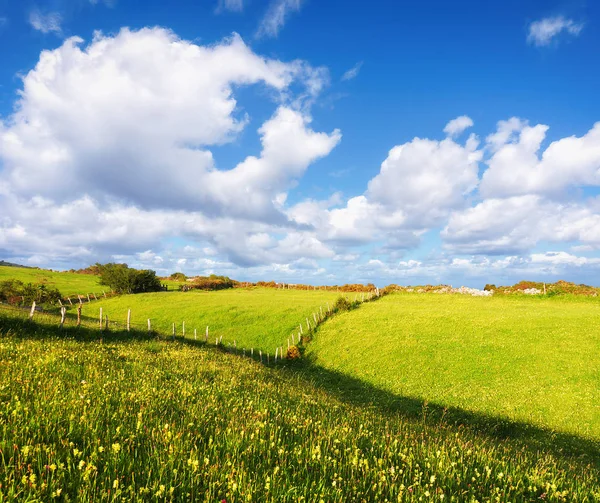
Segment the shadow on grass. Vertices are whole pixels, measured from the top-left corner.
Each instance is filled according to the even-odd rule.
[[[411,397],[399,395],[338,371],[326,369],[314,362],[312,358],[305,356],[302,360],[288,364],[288,368],[299,373],[314,386],[323,390],[343,402],[359,406],[375,408],[385,415],[400,415],[408,419],[432,425],[441,425],[456,431],[468,432],[498,442],[509,441],[532,452],[549,453],[558,458],[565,458],[591,465],[600,471],[600,441],[569,433],[552,430],[528,423],[471,411]]]
[[[471,411],[456,407],[450,407],[416,398],[398,395],[346,374],[321,367],[308,355],[301,360],[293,361],[280,361],[275,365],[271,362],[271,366],[285,373],[290,373],[333,396],[342,402],[357,406],[374,408],[383,415],[400,417],[429,426],[443,427],[446,431],[466,433],[498,443],[509,442],[515,447],[522,448],[534,453],[549,453],[557,458],[591,466],[596,470],[600,470],[600,441],[595,440],[568,433],[548,429],[528,423]],[[133,329],[129,332],[122,330],[101,330],[84,326],[59,328],[56,323],[50,324],[11,317],[0,311],[0,339],[4,337],[39,340],[50,338],[61,338],[84,342],[100,341],[107,342],[147,341],[154,340],[172,341],[173,337]],[[207,344],[202,340],[175,337],[175,341],[182,344],[230,353],[226,347]],[[258,362],[259,356],[256,350],[253,359]],[[242,356],[238,349],[235,354]],[[252,357],[246,353],[247,359]]]

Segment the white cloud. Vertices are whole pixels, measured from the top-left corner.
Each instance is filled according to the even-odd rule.
[[[38,9],[33,9],[29,15],[29,23],[34,29],[45,34],[50,33],[54,33],[59,36],[62,32],[61,24],[62,22],[62,18],[60,14],[56,12],[51,12],[44,14]]]
[[[380,173],[369,182],[366,195],[371,202],[376,202],[390,209],[401,211],[406,215],[409,225],[415,228],[431,226],[451,210],[465,205],[465,197],[477,187],[479,163],[482,157],[476,137],[472,135],[466,142],[464,146],[448,138],[441,141],[416,138],[410,142],[391,149],[386,160],[382,163]]]
[[[169,31],[157,28],[133,32],[126,29],[111,37],[98,33],[86,48],[78,38],[69,39],[56,50],[43,52],[36,67],[24,77],[16,112],[0,125],[0,248],[5,253],[44,256],[49,260],[72,260],[76,257],[104,257],[117,254],[131,256],[156,247],[164,237],[183,236],[243,264],[283,263],[307,256],[328,257],[334,254],[308,231],[289,221],[283,209],[288,191],[315,160],[326,155],[340,142],[340,131],[325,133],[312,131],[307,107],[290,88],[292,83],[303,88],[300,93],[314,98],[325,83],[318,81],[324,72],[300,61],[286,63],[256,56],[237,35],[213,46],[200,46],[181,40]],[[230,141],[248,124],[248,117],[236,113],[235,86],[259,84],[272,91],[276,106],[274,114],[258,128],[262,149],[257,156],[250,155],[232,169],[217,169],[210,148]],[[44,225],[40,224],[40,212],[44,213]]]
[[[363,61],[361,61],[357,63],[351,68],[344,73],[341,79],[342,81],[346,81],[351,80],[357,77],[363,65]]]
[[[474,124],[471,118],[465,115],[456,118],[450,121],[444,128],[444,132],[451,137],[456,137],[458,136],[467,129],[473,126]]]
[[[495,198],[487,199],[471,208],[453,213],[442,234],[448,248],[454,252],[484,254],[505,254],[522,253],[533,248],[540,242],[560,243],[565,242],[578,242],[600,247],[600,213],[593,203],[578,203],[560,204],[535,195],[525,195],[506,198]]]
[[[260,157],[250,156],[231,171],[217,170],[209,147],[230,141],[247,123],[246,116],[236,117],[236,101],[231,87],[235,85],[261,83],[283,94],[292,81],[309,78],[308,87],[314,86],[314,75],[307,73],[307,65],[296,62],[288,64],[262,58],[253,53],[238,36],[211,47],[198,46],[182,40],[163,29],[145,29],[134,33],[125,29],[113,38],[98,34],[89,46],[82,49],[80,39],[69,39],[59,49],[43,52],[37,67],[26,75],[17,113],[0,130],[0,149],[6,176],[14,190],[23,195],[38,195],[63,201],[72,198],[74,193],[88,194],[101,202],[114,197],[142,207],[193,209],[216,215],[233,213],[265,219],[283,219],[273,202],[277,193],[287,190],[313,160],[328,154],[341,139],[338,130],[329,134],[313,132],[309,127],[310,116],[281,104],[273,117],[259,128],[263,149]]]
[[[498,132],[488,137],[488,146],[493,154],[487,161],[489,167],[483,175],[480,190],[482,197],[505,197],[532,193],[550,195],[559,193],[568,187],[589,186],[600,186],[600,122],[595,124],[591,130],[581,137],[572,136],[552,142],[545,150],[540,153],[541,147],[549,128],[545,125],[530,126],[524,121],[514,118],[509,121],[500,121],[498,128]]]
[[[554,38],[558,36],[560,33],[565,32],[573,36],[578,36],[583,28],[583,24],[577,23],[574,20],[566,18],[563,16],[555,16],[542,19],[531,23],[529,27],[529,31],[527,41],[531,44],[538,46],[546,46],[550,44]]]
[[[256,34],[257,38],[272,37],[277,37],[280,31],[283,27],[292,13],[300,10],[303,0],[272,0],[265,15],[261,21]]]
[[[243,3],[244,0],[219,0],[217,7],[217,12],[224,10],[235,12],[241,12],[244,6]]]

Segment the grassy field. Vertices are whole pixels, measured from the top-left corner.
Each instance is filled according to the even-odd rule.
[[[363,380],[389,392],[407,405],[421,406],[423,400],[442,407],[454,407],[472,422],[480,418],[504,418],[574,434],[584,438],[600,440],[600,301],[592,298],[534,298],[525,296],[481,298],[457,295],[393,294],[342,316],[335,317],[322,326],[309,346],[308,354],[315,364]]]
[[[191,343],[145,340],[142,334],[104,334],[100,341],[98,331],[69,329],[63,330],[7,318],[0,311],[0,501],[130,501],[287,502],[432,501],[480,502],[567,501],[590,502],[600,499],[599,466],[550,451],[541,453],[525,445],[447,424],[424,413],[412,419],[382,406],[354,403],[357,395],[343,376],[326,379],[309,366],[269,368],[255,362]]]
[[[88,293],[100,293],[104,290],[111,290],[99,284],[99,279],[97,276],[65,272],[55,272],[46,270],[25,268],[4,266],[0,266],[0,281],[12,279],[16,279],[26,283],[44,283],[50,286],[57,288],[63,295],[68,296],[80,294],[85,295]]]
[[[186,337],[194,338],[193,330],[197,329],[199,339],[204,339],[206,326],[209,326],[209,341],[214,343],[216,338],[223,338],[223,344],[236,342],[239,347],[260,349],[274,354],[275,348],[284,345],[287,350],[287,337],[299,330],[299,325],[302,321],[306,330],[306,317],[313,323],[312,313],[327,306],[327,302],[333,304],[338,296],[336,292],[267,289],[263,288],[235,289],[212,292],[193,291],[187,292],[166,292],[120,296],[83,305],[83,315],[97,318],[100,306],[111,321],[126,322],[128,308],[132,313],[132,324],[140,329],[145,328],[149,317],[154,329],[164,334],[172,334],[172,323],[176,324],[176,335],[182,335],[182,322],[186,324]]]

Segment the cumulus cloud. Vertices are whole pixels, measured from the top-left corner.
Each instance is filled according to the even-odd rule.
[[[299,11],[304,0],[272,0],[265,15],[261,21],[256,34],[256,38],[277,37],[281,29],[282,29],[292,13]]]
[[[471,118],[465,115],[456,118],[452,120],[445,126],[444,131],[446,134],[452,137],[456,137],[458,136],[467,129],[473,126],[474,124]]]
[[[6,252],[45,253],[47,257],[102,256],[108,250],[120,254],[151,249],[168,236],[186,236],[207,244],[243,264],[258,264],[300,259],[300,249],[319,257],[333,255],[287,217],[281,209],[287,193],[314,160],[327,155],[341,140],[341,132],[321,133],[310,129],[311,118],[305,106],[300,109],[292,85],[305,89],[299,93],[315,97],[322,85],[318,81],[323,72],[300,61],[286,63],[257,56],[237,35],[214,46],[199,46],[180,39],[167,30],[156,28],[133,31],[125,29],[112,37],[97,33],[88,47],[78,38],[69,39],[56,50],[43,52],[36,67],[25,76],[15,113],[0,124],[0,210],[1,218],[0,249]],[[248,117],[238,114],[234,86],[258,84],[271,91],[276,105],[274,114],[258,128],[262,148],[258,155],[250,155],[231,169],[218,169],[210,148],[230,141],[248,124]],[[279,238],[261,239],[275,230]],[[46,214],[44,227],[39,224],[39,214]]]
[[[236,103],[232,89],[235,84],[262,84],[283,93],[292,81],[305,75],[304,65],[283,63],[262,58],[253,53],[238,36],[212,47],[202,47],[181,40],[164,29],[149,29],[133,32],[125,29],[112,38],[98,34],[88,47],[82,48],[80,39],[69,39],[59,49],[43,52],[37,67],[26,75],[16,114],[0,130],[0,148],[6,176],[14,190],[23,195],[40,195],[58,200],[68,200],[75,193],[85,193],[101,201],[114,197],[139,206],[196,210],[215,215],[233,213],[276,219],[278,213],[272,202],[276,193],[285,190],[317,158],[326,155],[340,140],[339,132],[315,133],[308,127],[310,117],[283,104],[259,130],[264,150],[259,157],[250,156],[231,171],[218,170],[208,147],[229,142],[247,123],[247,117],[236,115]]]
[[[583,28],[583,24],[574,21],[563,16],[555,16],[541,19],[530,24],[527,40],[530,44],[537,46],[547,46],[558,36],[564,32],[573,36],[578,36],[581,32]]]
[[[363,65],[363,61],[361,61],[357,63],[351,68],[344,73],[341,79],[342,81],[346,81],[351,80],[357,77]]]
[[[62,22],[62,18],[60,14],[56,12],[51,12],[44,14],[38,9],[33,9],[29,15],[29,23],[34,29],[45,34],[50,33],[54,33],[59,36],[62,32],[61,24]]]
[[[540,242],[558,243],[575,241],[600,247],[600,213],[595,204],[571,203],[562,204],[534,195],[526,195],[506,198],[495,198],[487,199],[471,208],[453,213],[442,233],[448,248],[455,252],[483,254],[504,254],[523,253],[533,248]]]
[[[554,141],[544,150],[540,152],[549,127],[544,125],[529,126],[526,121],[515,118],[499,123],[497,132],[487,138],[488,145],[493,154],[487,161],[489,167],[483,175],[480,190],[482,197],[495,197],[528,194],[556,194],[569,187],[588,186],[600,186],[600,122],[595,124],[583,137],[572,136]]]
[[[345,204],[331,200],[326,202],[304,201],[290,208],[288,215],[298,223],[313,225],[322,241],[343,246],[359,245],[383,241],[387,250],[416,247],[423,233],[442,222],[453,209],[465,207],[467,198],[477,186],[479,165],[482,155],[476,137],[471,135],[463,145],[449,138],[440,141],[417,138],[391,149],[378,174],[370,181],[364,194],[350,198]]]

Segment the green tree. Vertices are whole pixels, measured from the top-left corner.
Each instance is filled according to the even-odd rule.
[[[107,263],[109,264],[96,264],[99,268],[101,278],[100,283],[109,287],[117,293],[136,293],[158,291],[162,289],[160,281],[156,275],[155,271],[149,270],[138,270],[131,268],[126,264]]]

